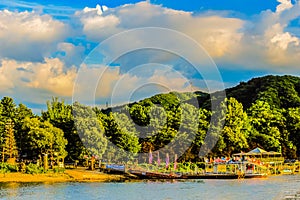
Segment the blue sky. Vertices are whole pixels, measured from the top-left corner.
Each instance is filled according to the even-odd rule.
[[[45,102],[55,95],[69,102],[75,99],[89,104],[98,103],[104,105],[108,102],[115,105],[137,100],[160,92],[204,90],[213,91],[233,86],[242,81],[246,81],[254,77],[270,74],[290,74],[299,76],[300,46],[300,3],[296,0],[279,0],[275,1],[247,0],[243,1],[237,0],[192,0],[188,1],[178,0],[131,1],[127,0],[117,1],[108,0],[70,1],[47,0],[39,1],[20,1],[2,0],[0,4],[0,96],[12,96],[18,103],[23,102],[37,113],[45,107]],[[156,30],[146,29],[154,26]]]
[[[191,0],[187,2],[183,0],[176,0],[178,1],[170,0],[152,0],[151,3],[161,5],[165,7],[170,8],[177,10],[181,10],[188,11],[197,12],[205,10],[222,10],[229,11],[229,10],[241,13],[246,15],[250,15],[257,14],[264,10],[271,9],[269,10],[275,11],[276,7],[279,3],[276,1],[270,0],[266,1],[256,0],[246,0],[242,1],[238,0],[229,0],[225,1],[219,0]],[[79,9],[83,8],[87,6],[89,7],[93,7],[98,4],[105,5],[109,7],[115,7],[127,4],[136,3],[141,1],[137,0],[104,0],[93,0],[81,1],[77,0],[73,1],[46,0],[45,0],[43,1],[34,1],[38,4],[50,6],[53,5],[55,6],[68,7]],[[32,3],[32,1],[22,1],[28,3]],[[9,6],[6,7],[9,8]]]

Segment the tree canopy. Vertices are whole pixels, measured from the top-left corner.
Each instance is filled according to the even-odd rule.
[[[203,92],[184,93],[174,92],[160,94],[126,105],[105,109],[93,108],[76,102],[73,106],[57,98],[47,102],[47,109],[38,116],[23,104],[17,105],[11,97],[3,97],[0,102],[0,138],[1,156],[14,157],[30,156],[35,157],[42,154],[60,155],[71,161],[94,155],[104,159],[117,159],[129,154],[133,158],[141,154],[157,151],[164,153],[175,154],[179,149],[182,155],[178,155],[178,160],[187,161],[199,160],[199,152],[203,145],[211,149],[211,156],[222,156],[249,150],[256,147],[260,147],[266,150],[280,152],[285,156],[291,158],[300,157],[300,78],[292,76],[267,76],[259,78],[255,78],[247,82],[243,82],[232,88],[226,89],[227,99],[220,104],[220,108],[226,108],[226,113],[220,113],[221,118],[226,121],[223,127],[219,121],[212,121],[211,116],[220,110],[211,110],[211,103],[210,94]],[[211,138],[206,140],[207,131],[210,130]],[[218,91],[214,96],[218,97]]]

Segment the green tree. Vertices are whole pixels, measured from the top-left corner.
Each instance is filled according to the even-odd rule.
[[[128,159],[132,159],[141,149],[139,142],[138,134],[135,128],[133,123],[125,113],[114,113],[110,113],[109,115],[105,115],[99,116],[105,128],[105,135],[113,145],[114,149],[111,144],[106,153],[106,157],[114,159],[114,162],[122,158],[124,162],[124,156],[129,156]]]
[[[270,106],[270,104],[264,101],[257,100],[248,110],[251,124],[255,129],[256,131],[251,132],[250,137],[251,146],[258,146],[270,151],[272,150],[274,151],[281,152],[282,148],[281,147],[282,135],[280,131],[280,127],[284,124],[284,117],[279,109]]]
[[[8,97],[3,97],[0,102],[0,127],[1,145],[4,145],[4,141],[5,125],[8,120],[12,120],[14,123],[14,121],[16,106],[12,98]]]
[[[294,158],[298,155],[300,155],[300,107],[296,107],[298,108],[291,108],[287,110],[286,117],[287,121],[286,122],[287,131],[289,134],[289,139],[294,145],[294,149],[292,150],[296,150],[297,155],[291,155],[289,156]]]
[[[53,126],[50,122],[46,121],[42,122],[37,118],[28,118],[28,117],[24,119],[24,123],[22,128],[27,132],[26,138],[27,144],[25,145],[29,147],[29,155],[31,152],[31,154],[35,153],[37,154],[31,156],[36,156],[44,154],[48,154],[52,157],[58,156],[65,157],[67,154],[65,147],[68,141],[64,138],[64,134],[62,130]]]
[[[67,155],[66,160],[74,161],[83,157],[86,151],[78,134],[76,128],[74,124],[74,118],[72,112],[72,106],[70,105],[65,104],[64,100],[60,101],[59,102],[58,98],[53,98],[51,102],[49,100],[47,103],[47,111],[43,112],[42,113],[42,119],[46,121],[48,121],[54,126],[64,131],[64,137],[67,139],[68,143],[66,147],[66,151],[68,152],[68,157]]]
[[[4,141],[5,141],[3,148],[2,155],[2,162],[4,162],[5,156],[6,155],[7,155],[9,159],[15,158],[18,156],[18,152],[14,135],[14,125],[12,121],[12,120],[8,119],[5,126],[5,130],[6,132]]]
[[[25,149],[27,148],[23,145],[26,144],[26,139],[25,135],[27,134],[22,128],[24,121],[24,120],[26,117],[31,118],[35,117],[34,116],[31,109],[27,108],[24,104],[19,104],[15,111],[16,111],[15,118],[14,117],[15,125],[15,136],[17,143],[17,145],[21,155],[23,155],[23,149]]]
[[[226,115],[225,122],[221,135],[220,140],[224,140],[219,142],[219,146],[218,148],[220,152],[221,153],[229,156],[234,152],[241,152],[239,151],[244,150],[249,147],[248,146],[247,140],[249,133],[249,123],[247,114],[243,111],[243,105],[233,98],[228,98],[230,99],[226,99],[227,110]]]
[[[84,145],[92,156],[93,155],[100,157],[98,158],[102,158],[102,156],[106,150],[107,146],[107,140],[104,134],[104,129],[102,123],[98,119],[95,112],[90,107],[82,105],[77,102],[73,104],[73,108],[75,123],[77,131]]]
[[[0,102],[0,103],[2,106],[2,114],[1,112],[2,118],[5,120],[3,121],[7,121],[9,119],[13,120],[16,114],[16,104],[15,104],[13,99],[9,97],[3,97]]]
[[[181,113],[180,126],[178,130],[174,139],[176,143],[173,148],[176,148],[176,152],[179,152],[184,153],[179,160],[182,161],[188,161],[195,160],[195,157],[198,157],[197,153],[193,152],[195,149],[195,144],[199,145],[203,142],[199,138],[204,139],[200,137],[199,136],[199,130],[200,114],[199,109],[198,109],[194,106],[186,103],[182,103],[180,106]],[[196,139],[197,136],[197,141]]]

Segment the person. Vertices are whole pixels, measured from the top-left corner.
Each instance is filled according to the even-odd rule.
[[[24,163],[23,159],[21,159],[20,166],[20,170],[21,172],[25,172],[26,168],[26,164]]]

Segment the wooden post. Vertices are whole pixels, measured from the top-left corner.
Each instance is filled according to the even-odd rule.
[[[94,167],[95,159],[93,155],[91,159],[91,164],[90,169],[93,170],[94,170]]]
[[[47,170],[48,170],[49,166],[48,168],[48,155],[46,154],[44,154],[44,159],[43,157],[44,163],[44,169]]]
[[[3,163],[5,158],[4,153],[4,146],[2,149],[2,161]]]

